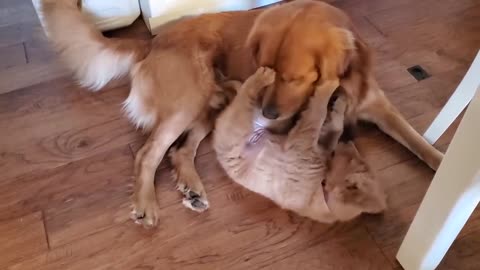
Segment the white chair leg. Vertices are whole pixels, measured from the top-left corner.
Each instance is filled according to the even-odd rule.
[[[428,270],[435,269],[442,259],[475,208],[480,200],[480,145],[477,144],[480,137],[480,128],[478,128],[478,120],[480,116],[480,92],[471,103],[465,114],[440,166],[405,237],[397,254],[397,259],[406,270]]]
[[[455,91],[425,133],[424,137],[429,143],[434,144],[446,130],[460,114],[472,99],[474,96],[477,89],[480,84],[480,50],[463,79],[456,89]]]

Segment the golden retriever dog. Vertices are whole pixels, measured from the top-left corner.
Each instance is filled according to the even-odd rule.
[[[341,95],[335,100],[331,112],[326,111],[333,92],[340,86],[338,80],[321,82],[317,85],[306,109],[302,111],[299,119],[287,134],[272,134],[256,121],[257,106],[261,92],[275,81],[275,72],[268,68],[260,67],[240,88],[234,100],[217,119],[215,127],[213,144],[218,160],[231,179],[250,190],[269,198],[281,207],[320,222],[330,223],[349,220],[363,213],[378,213],[386,209],[386,197],[379,184],[373,177],[373,173],[357,152],[353,143],[339,143],[339,138],[343,131],[346,102],[345,97]]]
[[[133,203],[133,216],[138,222],[148,226],[156,225],[158,218],[158,207],[154,184],[154,175],[157,167],[169,148],[181,134],[189,133],[183,145],[172,153],[172,160],[177,172],[178,185],[185,196],[185,203],[197,211],[205,210],[208,206],[206,194],[193,162],[198,145],[212,128],[205,128],[205,111],[210,110],[210,101],[219,87],[215,80],[215,68],[219,68],[228,78],[243,81],[255,72],[258,66],[268,66],[276,71],[275,82],[266,89],[261,106],[265,122],[286,122],[300,110],[314,91],[314,85],[320,80],[325,81],[340,78],[340,84],[346,91],[348,107],[347,118],[371,121],[422,159],[433,169],[437,168],[443,156],[414,130],[386,98],[373,77],[369,49],[357,34],[348,17],[341,10],[320,1],[299,0],[263,10],[228,12],[184,18],[164,25],[152,41],[117,39],[107,39],[78,11],[77,0],[42,0],[42,11],[47,35],[56,47],[61,57],[82,85],[93,90],[99,90],[114,78],[129,75],[131,80],[131,91],[125,102],[125,111],[134,124],[150,133],[148,140],[136,155],[134,172],[135,184]]]

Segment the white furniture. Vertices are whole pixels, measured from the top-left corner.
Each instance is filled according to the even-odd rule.
[[[433,179],[431,184],[403,241],[397,255],[397,259],[406,270],[430,270],[436,268],[453,242],[473,211],[480,201],[480,145],[477,140],[480,136],[480,70],[480,51],[466,75],[444,108],[428,130],[425,136],[433,144],[466,106],[470,103],[439,168]]]
[[[103,31],[110,30],[127,26],[134,22],[137,17],[142,13],[143,18],[151,33],[155,34],[158,27],[163,24],[184,16],[215,12],[239,10],[246,10],[272,4],[281,0],[117,0],[113,1],[103,0],[79,0],[82,11],[92,18],[99,29]],[[38,8],[42,0],[32,0],[42,23],[42,16],[38,12]]]
[[[140,8],[138,0],[116,0],[112,1],[102,0],[81,0],[79,3],[81,10],[91,18],[95,24],[101,31],[105,31],[128,26],[134,22],[140,15]],[[43,27],[43,18],[39,8],[41,4],[42,0],[31,0],[34,6],[41,22]]]
[[[463,79],[453,94],[435,119],[425,133],[424,137],[429,143],[434,144],[453,122],[467,106],[474,96],[478,86],[480,85],[480,50]]]
[[[140,15],[140,8],[138,0],[116,0],[112,1],[98,0],[82,0],[81,3],[82,12],[83,12],[92,17],[97,27],[103,31],[110,30],[127,26],[133,23]]]
[[[199,15],[197,14],[225,11],[242,10],[246,10],[274,3],[281,0],[140,0],[140,4],[144,20],[153,35],[154,33],[155,35],[157,27],[165,23],[187,15]]]

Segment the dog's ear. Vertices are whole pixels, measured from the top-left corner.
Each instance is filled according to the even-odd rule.
[[[276,27],[272,26],[268,20],[263,20],[260,22],[255,24],[251,31],[247,40],[247,47],[251,52],[257,66],[273,67],[275,63],[276,58],[283,36],[283,30]]]
[[[260,14],[256,19],[247,39],[246,47],[250,50],[255,61],[258,66],[262,66],[273,67],[284,36],[287,30],[295,17],[302,10],[302,6],[298,3],[289,3],[267,9]]]
[[[275,60],[276,50],[277,52],[279,44],[274,42],[275,38],[272,34],[267,34],[263,31],[259,29],[254,28],[250,34],[247,40],[247,47],[250,51],[255,62],[256,66],[262,66],[273,67]]]
[[[356,53],[355,38],[354,34],[349,30],[337,27],[329,27],[323,34],[323,38],[334,42],[324,43],[322,41],[320,46],[316,46],[316,54],[317,68],[322,80],[331,80],[342,76],[347,71],[352,60]]]

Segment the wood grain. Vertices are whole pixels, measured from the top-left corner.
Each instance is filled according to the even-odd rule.
[[[132,142],[139,138],[135,130],[122,115],[121,104],[127,93],[126,87],[107,90],[96,94],[90,93],[77,86],[69,79],[62,79],[0,96],[0,129],[16,132],[1,132],[0,137],[0,147],[2,158],[0,166],[4,171],[2,178],[6,179],[40,169],[52,168],[76,160]]]
[[[75,227],[78,223],[75,218],[84,219],[94,214],[97,200],[108,198],[112,199],[121,194],[127,203],[130,191],[126,185],[131,184],[132,157],[127,147],[119,149],[84,160],[68,164],[58,168],[28,175],[16,179],[12,182],[8,181],[2,182],[0,186],[0,196],[5,202],[0,206],[1,220],[7,220],[26,213],[43,210],[45,220],[51,246],[56,246],[58,241],[55,234],[59,231],[65,231]],[[89,230],[77,230],[74,236],[81,237],[83,232],[90,233],[103,228],[98,223]],[[72,237],[64,236],[61,241],[68,241]],[[102,204],[108,209],[108,203]],[[108,217],[99,215],[104,219]]]
[[[13,45],[24,42],[30,40],[37,31],[42,30],[38,24],[28,23],[17,23],[1,26],[0,27],[0,46],[4,47],[7,46]]]
[[[392,269],[387,260],[383,259],[383,255],[380,249],[376,248],[372,240],[363,229],[358,228],[337,238],[311,246],[291,256],[274,263],[264,269],[330,269],[334,270],[339,269],[358,269],[361,265],[361,269]],[[336,263],[329,263],[334,260]]]
[[[41,212],[33,212],[33,213],[10,220],[0,222],[0,237],[1,241],[0,250],[0,267],[4,267],[6,265],[27,259],[38,253],[45,252],[48,250],[47,236],[46,237]]]
[[[0,26],[7,25],[15,23],[23,23],[34,22],[38,20],[35,14],[32,2],[28,0],[2,0],[0,3]]]
[[[27,60],[25,56],[25,48],[23,43],[19,43],[21,44],[12,45],[5,47],[0,47],[0,59],[2,59],[0,63],[0,69],[5,68],[9,68],[13,66],[19,65],[23,65],[27,63]]]

